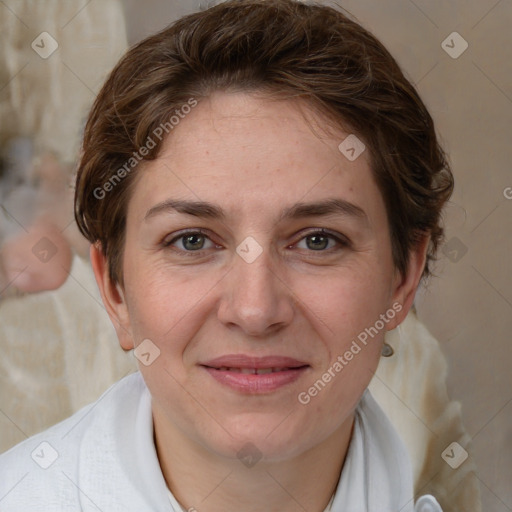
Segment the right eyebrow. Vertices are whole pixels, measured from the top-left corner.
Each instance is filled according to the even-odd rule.
[[[158,214],[163,213],[176,211],[180,213],[186,214],[198,217],[202,217],[216,219],[225,219],[225,214],[221,208],[211,203],[204,201],[199,201],[179,200],[169,199],[160,203],[149,209],[144,218],[145,221]]]

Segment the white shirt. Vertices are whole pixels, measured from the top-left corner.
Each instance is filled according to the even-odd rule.
[[[26,440],[0,456],[0,511],[5,512],[57,512],[99,512],[183,512],[168,489],[161,471],[153,439],[153,424],[151,408],[151,396],[140,373],[136,372],[113,385],[95,402],[85,407],[69,418],[45,431]],[[443,512],[433,497],[422,497],[414,507],[410,462],[405,448],[389,421],[367,390],[357,408],[353,435],[336,493],[327,512]]]

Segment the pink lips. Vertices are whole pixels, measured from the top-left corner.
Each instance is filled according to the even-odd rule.
[[[267,393],[271,392],[298,379],[309,367],[307,363],[292,358],[279,356],[253,357],[240,354],[232,354],[213,359],[201,364],[215,380],[238,391],[252,394]]]

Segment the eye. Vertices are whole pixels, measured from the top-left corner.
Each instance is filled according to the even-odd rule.
[[[182,251],[187,252],[197,252],[208,249],[214,248],[215,244],[211,241],[207,235],[200,230],[182,232],[176,236],[169,240],[164,240],[163,245],[165,247],[173,246]],[[208,241],[210,245],[207,245]]]
[[[327,252],[326,250],[332,249],[337,245],[341,247],[345,247],[349,245],[348,241],[339,236],[337,236],[324,230],[318,230],[309,233],[301,239],[297,245],[299,248],[319,252]],[[299,247],[301,242],[305,242],[305,247]]]
[[[170,238],[163,239],[162,246],[187,255],[193,255],[193,253],[201,253],[210,249],[221,248],[218,244],[214,243],[204,231],[200,229],[179,232]],[[346,238],[341,235],[336,235],[325,230],[321,229],[310,232],[301,238],[296,245],[299,249],[307,250],[309,252],[325,252],[330,253],[334,250],[347,247],[351,244]]]

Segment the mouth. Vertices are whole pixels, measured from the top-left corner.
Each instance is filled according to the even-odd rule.
[[[212,367],[213,370],[232,372],[246,374],[251,375],[261,375],[265,374],[281,372],[285,371],[294,370],[299,367],[289,367],[267,368],[242,368],[226,367],[222,367],[218,368]]]
[[[307,363],[292,358],[279,356],[255,357],[240,355],[229,355],[209,361],[200,365],[220,384],[240,393],[253,394],[271,393],[294,382],[302,376],[310,367]]]

